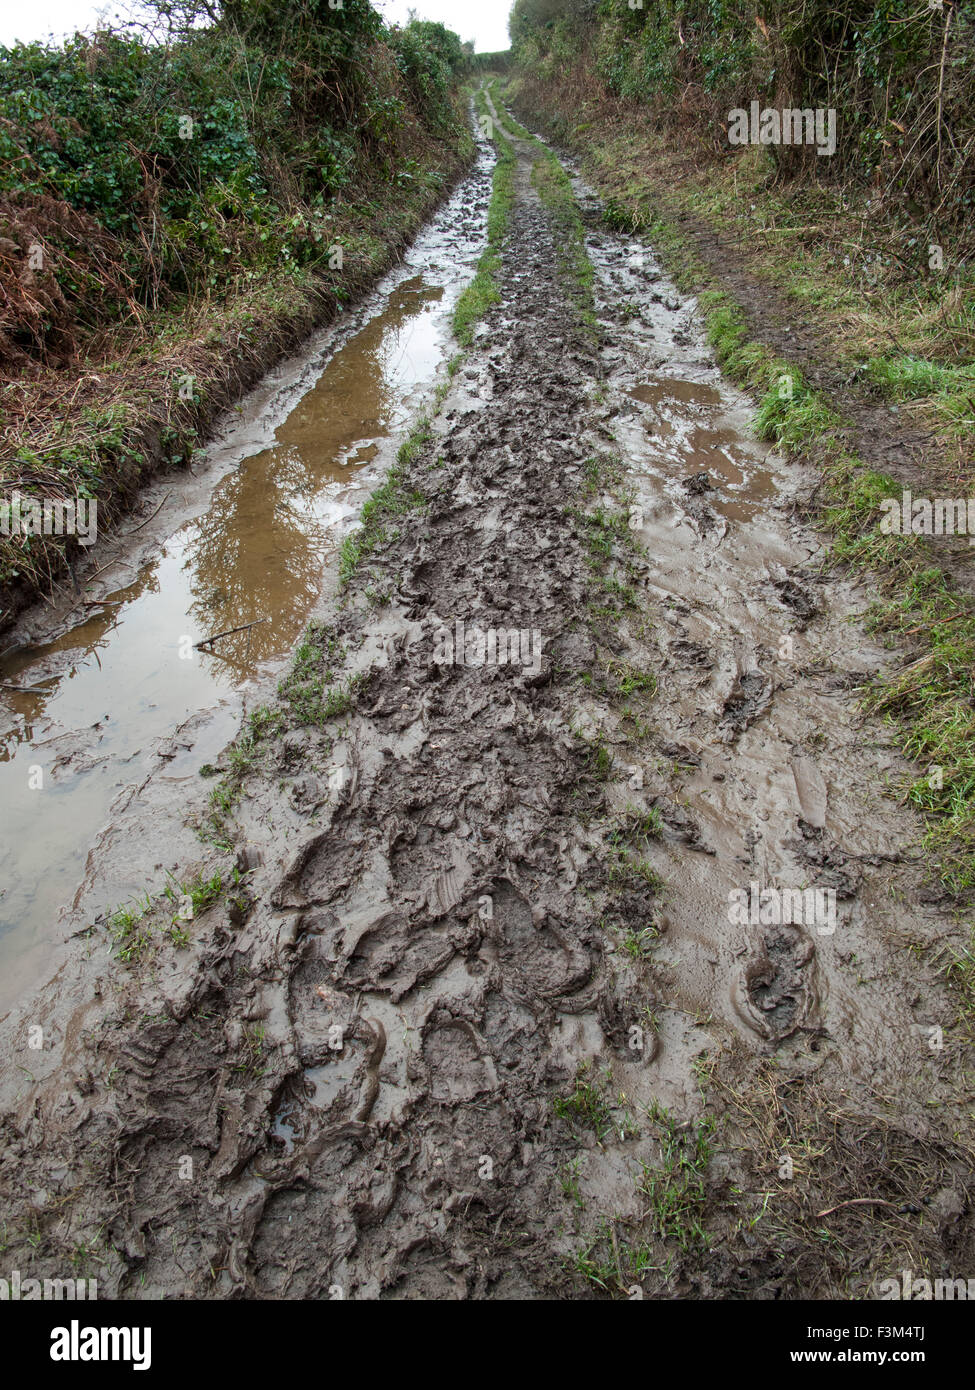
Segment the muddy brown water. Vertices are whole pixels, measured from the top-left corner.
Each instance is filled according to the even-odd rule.
[[[0,801],[4,814],[0,852],[0,1010],[38,979],[63,912],[85,885],[86,859],[99,831],[147,775],[161,746],[178,737],[169,761],[170,809],[178,804],[180,787],[235,734],[243,693],[279,670],[299,640],[322,590],[327,565],[391,457],[453,346],[449,316],[483,246],[492,155],[484,145],[478,165],[419,237],[403,262],[350,318],[311,339],[302,354],[277,371],[234,412],[238,422],[218,436],[197,476],[180,475],[148,490],[144,510],[152,529],[143,531],[138,517],[108,554],[99,546],[90,569],[108,568],[85,592],[85,603],[61,619],[48,608],[26,614],[0,663]],[[145,857],[123,846],[112,873],[86,905],[94,912],[112,907],[144,889]],[[200,652],[191,643],[247,624],[256,624]],[[195,724],[191,747],[178,736],[189,720]]]

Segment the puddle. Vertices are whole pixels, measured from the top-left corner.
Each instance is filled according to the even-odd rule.
[[[635,398],[652,406],[659,407],[663,416],[671,404],[713,406],[722,404],[721,393],[715,387],[702,383],[683,380],[671,377],[660,377],[641,383],[630,390],[629,394]]]
[[[361,1057],[353,1047],[347,1045],[336,1058],[320,1066],[306,1068],[304,1074],[308,1105],[314,1109],[328,1110],[344,1090],[352,1086],[361,1063]]]
[[[202,469],[167,478],[146,493],[147,522],[106,543],[105,574],[49,641],[35,636],[58,619],[36,607],[18,628],[19,644],[0,658],[0,797],[5,813],[0,868],[0,1009],[36,981],[47,945],[61,938],[57,919],[79,889],[90,847],[124,796],[150,776],[166,739],[167,776],[176,784],[169,809],[179,814],[179,780],[189,779],[235,735],[244,693],[282,668],[321,596],[329,559],[355,519],[452,349],[449,316],[484,244],[492,155],[485,144],[477,166],[415,242],[404,261],[348,319],[314,336],[300,355],[274,372],[240,406],[237,419],[208,450]],[[129,872],[120,864],[116,880],[90,911],[109,908],[147,886],[139,853]],[[194,642],[236,628],[209,651],[193,650]],[[179,735],[191,723],[192,738]]]
[[[630,445],[639,449],[641,426],[644,461],[648,471],[673,484],[706,472],[714,490],[709,500],[718,514],[739,523],[753,518],[776,491],[774,477],[765,464],[765,454],[743,428],[727,395],[709,382],[655,374],[626,389],[626,395],[636,403],[631,414],[622,411],[624,430],[629,420]]]
[[[300,1100],[293,1096],[284,1100],[275,1114],[270,1131],[284,1146],[285,1153],[292,1154],[296,1142],[302,1142],[307,1136],[308,1109],[319,1112],[319,1120],[341,1097],[346,1103],[346,1109],[354,1103],[358,1095],[357,1079],[362,1068],[362,1052],[347,1040],[343,1048],[322,1065],[306,1067],[302,1074],[301,1086],[302,1096]]]

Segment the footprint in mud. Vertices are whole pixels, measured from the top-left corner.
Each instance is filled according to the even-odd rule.
[[[343,1114],[351,1110],[352,1104],[361,1092],[361,1072],[363,1067],[364,1046],[353,1039],[345,1038],[342,1050],[326,1055],[326,1061],[320,1065],[304,1069],[301,1084],[305,1103],[309,1109],[327,1113],[335,1106],[341,1108]]]
[[[418,1240],[406,1254],[400,1253],[397,1258],[398,1269],[395,1274],[382,1273],[387,1285],[380,1296],[386,1301],[435,1302],[461,1300],[467,1296],[467,1275],[449,1261],[442,1248]]]
[[[820,605],[808,586],[800,582],[790,575],[786,573],[783,577],[773,578],[771,583],[780,602],[795,615],[797,631],[804,631],[808,624],[820,611]]]
[[[826,833],[824,828],[801,818],[797,822],[801,838],[783,841],[784,847],[790,850],[802,865],[814,871],[817,888],[834,890],[838,899],[848,899],[854,897],[858,891],[863,878],[863,872],[859,864],[844,853]]]
[[[820,1003],[814,943],[794,924],[780,924],[757,930],[758,936],[733,988],[733,1004],[738,1014],[748,1026],[761,1036],[777,1045],[800,1030],[814,1027]]]
[[[674,842],[682,844],[695,851],[710,855],[715,855],[715,848],[707,842],[700,824],[686,809],[677,802],[664,797],[654,797],[651,802],[652,808],[658,811],[663,821],[662,837],[665,842]]]
[[[326,831],[309,839],[298,851],[272,893],[271,905],[278,910],[326,904],[334,899],[361,874],[365,852],[363,843],[349,843],[350,830],[347,826],[343,832]]]
[[[681,497],[681,506],[698,529],[702,537],[716,531],[718,540],[722,539],[727,530],[727,523],[715,513],[707,499],[714,490],[709,475],[705,473],[699,473],[683,480],[682,485],[685,494]]]
[[[482,1045],[472,1025],[462,1019],[449,1019],[432,1025],[425,1033],[422,1046],[423,1059],[429,1074],[430,1093],[434,1100],[449,1103],[469,1101],[479,1094],[496,1089],[498,1083],[491,1057],[482,1056]]]
[[[588,952],[571,946],[556,927],[549,922],[536,924],[530,905],[509,883],[495,883],[491,893],[495,937],[499,940],[499,956],[507,979],[536,996],[551,998],[569,994],[580,989],[591,978],[592,964]]]
[[[678,668],[685,669],[692,667],[702,668],[705,672],[714,666],[714,660],[711,654],[704,645],[684,637],[673,638],[668,644],[667,649],[668,656]]]
[[[617,1055],[630,1063],[640,1061],[647,1064],[655,1060],[659,1050],[659,1038],[655,1028],[647,1028],[647,1016],[655,1011],[659,1003],[655,994],[642,983],[626,997],[622,997],[627,984],[621,980],[607,985],[600,991],[597,1008],[597,1018],[606,1041]]]
[[[730,743],[766,712],[771,703],[773,689],[771,679],[757,669],[738,674],[731,691],[724,701],[720,725],[722,742]]]
[[[399,1002],[416,984],[433,977],[449,964],[455,952],[455,946],[444,928],[431,925],[412,925],[398,913],[386,913],[359,935],[341,971],[342,981],[356,987],[389,993],[393,1002]]]

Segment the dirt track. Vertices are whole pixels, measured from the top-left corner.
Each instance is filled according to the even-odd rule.
[[[911,949],[955,931],[949,911],[924,884],[914,819],[883,791],[900,766],[884,728],[857,722],[853,689],[886,658],[850,620],[865,596],[820,573],[821,545],[800,514],[813,479],[764,455],[746,433],[744,404],[717,380],[695,322],[645,250],[601,228],[597,203],[580,191],[597,278],[598,344],[578,318],[561,235],[531,179],[536,147],[517,140],[516,202],[496,304],[402,484],[410,499],[319,631],[307,679],[354,689],[352,709],[318,727],[288,717],[234,811],[247,898],[218,904],[192,924],[192,949],[101,972],[96,998],[49,993],[4,1024],[2,1190],[11,1264],[60,1272],[75,1251],[104,1296],[324,1297],[861,1296],[904,1268],[946,1275],[974,1270],[965,1048],[945,986]],[[834,927],[734,923],[728,901],[752,885],[835,892]],[[522,661],[495,665],[443,661],[459,620],[467,631],[518,630]],[[45,1028],[46,1052],[28,1053],[25,1028]]]

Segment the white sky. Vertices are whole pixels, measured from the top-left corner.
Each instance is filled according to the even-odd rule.
[[[389,23],[406,23],[411,9],[415,10],[418,18],[441,22],[458,34],[462,41],[473,39],[477,52],[491,52],[507,49],[509,45],[507,23],[513,0],[371,0]]]
[[[406,23],[411,8],[415,10],[418,18],[442,22],[459,34],[462,40],[474,40],[477,52],[502,50],[508,47],[507,22],[512,0],[372,0],[389,23]],[[0,0],[0,44],[62,38],[79,29],[86,32],[95,26],[100,11],[105,11],[110,21],[118,11],[127,12],[130,8],[129,0],[119,4],[106,0],[33,0],[28,4],[7,0]]]

